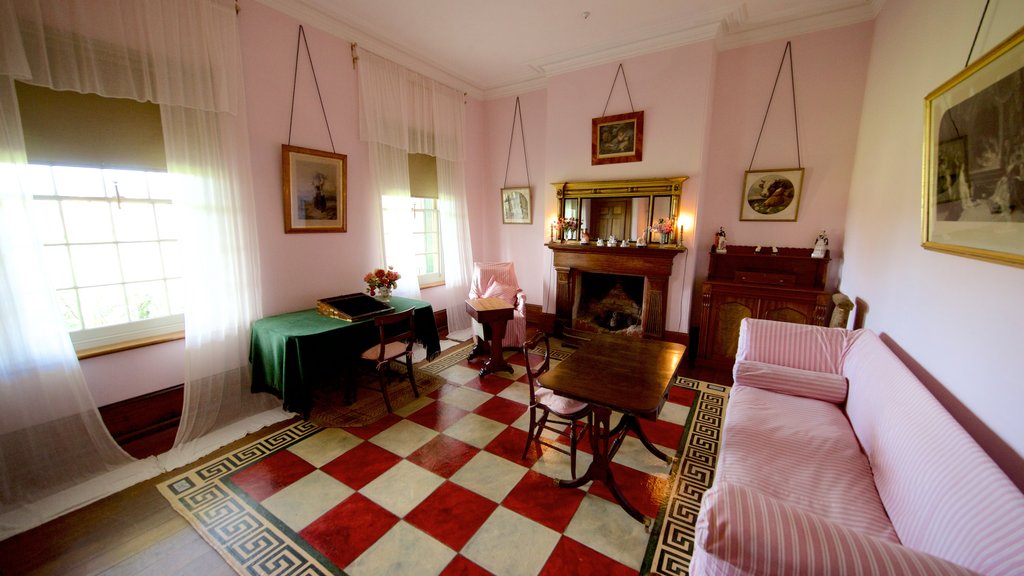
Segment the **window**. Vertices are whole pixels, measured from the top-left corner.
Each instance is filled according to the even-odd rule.
[[[405,250],[411,241],[408,257],[414,260],[407,265],[416,265],[420,288],[444,284],[444,270],[440,223],[436,160],[433,156],[421,154],[408,154],[411,198],[386,197],[384,207],[387,221],[394,225],[385,231],[385,250]],[[388,256],[389,262],[401,260],[393,254]],[[408,229],[407,235],[397,231]]]
[[[414,256],[417,265],[419,282],[421,288],[444,283],[443,264],[440,236],[440,217],[436,199],[426,198],[411,198],[414,216],[413,233],[415,252]]]
[[[25,180],[33,196],[33,220],[43,244],[45,264],[67,327],[77,350],[114,345],[183,330],[183,296],[178,243],[179,234],[172,178],[166,171],[159,108],[156,104],[48,89],[15,82],[29,163]]]
[[[65,324],[78,349],[109,345],[181,330],[183,322],[182,286],[178,248],[178,226],[167,173],[37,165],[28,167],[34,197],[33,212],[44,248],[45,264],[55,289]]]

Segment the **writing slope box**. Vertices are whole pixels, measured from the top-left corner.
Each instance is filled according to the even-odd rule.
[[[357,321],[366,319],[377,315],[390,313],[394,311],[393,307],[366,294],[357,293],[316,300],[317,310],[320,314],[330,317],[348,321]]]

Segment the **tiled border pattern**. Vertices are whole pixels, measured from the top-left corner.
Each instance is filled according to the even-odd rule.
[[[226,485],[225,480],[231,473],[323,430],[314,424],[303,421],[157,485],[159,491],[225,559],[239,574],[290,575],[341,574],[339,570],[300,542],[293,542],[290,530],[283,530]],[[652,536],[641,574],[685,574],[688,570],[693,544],[693,529],[701,497],[713,480],[723,417],[728,397],[729,388],[679,377],[675,385],[693,389],[698,392],[688,420],[679,458],[673,469],[673,489],[652,530]]]
[[[652,529],[652,537],[640,574],[673,575],[688,573],[694,545],[694,528],[703,494],[712,484],[717,463],[723,423],[730,387],[679,377],[675,385],[693,389],[698,392],[688,420],[679,459],[673,468],[673,488]]]

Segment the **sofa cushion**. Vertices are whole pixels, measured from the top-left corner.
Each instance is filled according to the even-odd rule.
[[[975,574],[969,570],[931,555],[913,550],[897,543],[870,536],[754,490],[726,482],[718,481],[703,497],[700,516],[695,527],[695,540],[698,549],[691,564],[691,574],[764,574],[805,575],[834,574],[863,575],[889,574],[929,576],[965,576]]]
[[[850,382],[846,412],[871,464],[879,494],[902,543],[986,574],[1024,574],[1024,496],[949,413],[883,342],[873,332],[861,331],[851,338],[843,370]]]
[[[752,488],[847,527],[886,540],[898,542],[875,488],[868,460],[862,452],[842,411],[834,404],[772,392],[749,386],[738,385],[733,387],[726,415],[721,452],[715,483],[726,481]]]
[[[741,321],[736,359],[760,362],[805,370],[835,374],[840,374],[842,367],[842,356],[846,346],[846,340],[850,332],[839,328],[828,328],[790,323],[746,318]]]
[[[790,395],[799,396],[839,404],[845,401],[847,393],[847,379],[842,375],[811,371],[752,361],[739,360],[734,364],[733,375],[735,383]]]

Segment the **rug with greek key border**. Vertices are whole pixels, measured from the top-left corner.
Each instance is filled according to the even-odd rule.
[[[719,452],[723,422],[731,387],[678,377],[675,385],[693,389],[698,392],[690,412],[679,457],[673,469],[672,489],[651,530],[652,535],[640,574],[663,575],[687,575],[694,547],[694,528],[703,494],[713,483]]]

